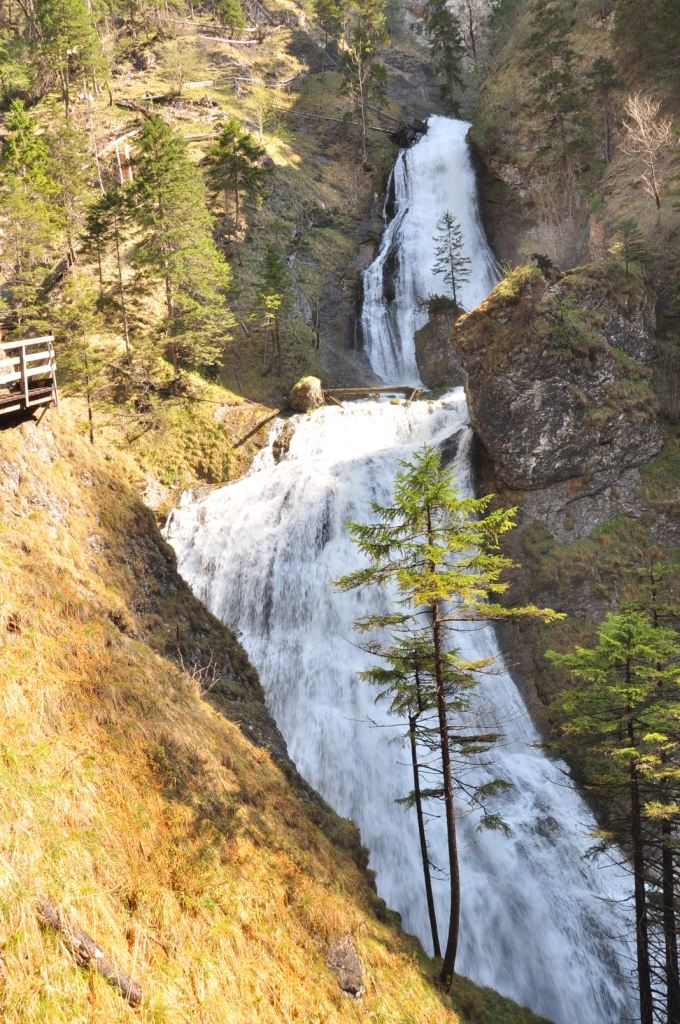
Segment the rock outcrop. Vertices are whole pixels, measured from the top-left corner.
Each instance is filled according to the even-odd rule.
[[[352,935],[348,932],[346,935],[333,938],[330,942],[326,957],[328,966],[337,976],[339,985],[342,991],[358,999],[365,993],[365,987],[363,981],[363,971]]]
[[[644,331],[651,331],[648,301],[639,285],[625,279],[616,269],[597,265],[566,274],[557,283],[549,284],[535,267],[519,267],[476,309],[459,319],[454,330],[455,345],[461,359],[472,426],[493,464],[494,475],[502,486],[529,491],[574,478],[592,479],[596,474],[615,470],[618,474],[651,461],[663,446],[656,423],[656,402],[648,383],[650,373],[626,353],[626,348],[646,357],[649,348]]]
[[[307,412],[320,407],[324,405],[324,396],[321,382],[318,378],[311,376],[307,376],[298,381],[290,393],[290,404],[293,410],[297,412]]]
[[[459,313],[457,309],[449,307],[439,309],[431,306],[428,322],[414,335],[416,361],[420,377],[427,388],[434,390],[450,385],[455,386],[463,383],[460,359],[452,340],[453,328]]]

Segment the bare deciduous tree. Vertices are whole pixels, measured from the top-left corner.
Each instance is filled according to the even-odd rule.
[[[674,143],[671,118],[658,118],[660,104],[638,93],[628,98],[625,109],[628,120],[627,127],[627,136],[621,146],[622,151],[627,154],[638,157],[644,168],[640,176],[646,191],[655,201],[659,220],[661,208],[661,182],[658,175],[658,164],[663,151]]]

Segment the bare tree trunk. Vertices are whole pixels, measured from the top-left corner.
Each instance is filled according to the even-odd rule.
[[[436,917],[431,881],[430,864],[429,860],[422,808],[415,727],[417,719],[415,715],[409,717],[409,731],[414,781],[414,792],[425,884],[427,903],[435,957],[441,956]]]
[[[669,819],[662,822],[662,878],[663,900],[663,923],[665,946],[667,1009],[667,1024],[680,1024],[680,984],[678,964],[677,932],[674,891],[674,868],[672,842],[672,827]]]
[[[453,979],[457,950],[460,914],[460,884],[456,829],[456,815],[454,801],[444,680],[443,658],[439,602],[435,601],[432,606],[435,655],[435,678],[437,690],[437,702],[441,753],[449,864],[451,904],[449,926],[446,949],[440,975],[440,983],[445,990],[449,991]],[[642,1024],[652,1024],[646,1021]]]
[[[644,844],[642,832],[641,809],[638,781],[638,770],[635,760],[631,759],[629,767],[629,782],[631,805],[631,830],[633,854],[634,893],[636,928],[636,943],[640,1014],[640,1024],[653,1024],[653,1005],[649,956],[649,948],[647,908],[644,874]],[[628,712],[628,736],[632,746],[635,740],[632,711],[629,705]],[[630,677],[629,665],[627,671]]]
[[[119,240],[118,215],[114,214],[114,235],[116,254],[119,292],[123,322],[127,361],[129,366],[131,363],[131,352],[128,322],[123,282]]]
[[[93,418],[91,399],[89,368],[89,361],[87,351],[85,347],[85,366],[86,372],[85,376],[86,388],[86,395],[88,412],[89,430],[89,436],[91,445],[94,445]],[[83,332],[83,340],[85,346],[86,344],[86,336]]]
[[[59,907],[50,900],[45,899],[40,901],[37,907],[37,914],[42,923],[52,928],[63,936],[65,943],[79,966],[91,966],[117,989],[123,997],[133,1006],[137,1006],[141,1002],[143,993],[140,984],[125,973],[111,957],[71,918],[62,912]]]

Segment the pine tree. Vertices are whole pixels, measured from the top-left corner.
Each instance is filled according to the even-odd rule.
[[[598,629],[597,644],[592,650],[578,646],[572,654],[547,653],[548,659],[565,670],[581,684],[562,693],[550,707],[551,719],[561,734],[554,746],[578,760],[585,780],[608,811],[608,827],[597,831],[603,848],[621,842],[632,852],[636,944],[641,1024],[652,1024],[654,1015],[650,953],[644,817],[644,793],[658,767],[654,758],[654,747],[664,741],[658,730],[663,709],[658,695],[671,687],[676,702],[679,677],[680,644],[674,631],[655,627],[643,614],[631,611],[608,616]]]
[[[489,595],[502,593],[508,585],[499,576],[514,564],[497,550],[500,536],[512,527],[516,509],[488,511],[491,495],[479,499],[458,497],[452,470],[441,469],[441,452],[425,445],[397,476],[391,506],[372,505],[376,522],[369,524],[349,523],[350,535],[370,564],[339,579],[335,585],[343,591],[372,586],[389,586],[395,588],[402,611],[396,616],[410,628],[426,637],[431,649],[433,683],[432,692],[436,705],[437,746],[441,762],[441,794],[444,801],[448,847],[451,903],[447,943],[439,980],[447,990],[453,978],[457,950],[460,913],[460,883],[457,846],[457,809],[452,761],[453,749],[449,702],[463,699],[476,667],[461,661],[449,641],[454,622],[471,619],[479,621],[516,616],[536,616],[550,622],[558,616],[550,610],[527,607],[509,611],[488,600]],[[385,616],[367,616],[357,621],[357,627],[366,630],[385,627]]]
[[[229,34],[233,38],[236,29],[242,29],[246,27],[246,20],[241,3],[237,0],[219,0],[215,8],[217,17],[220,23],[228,28]]]
[[[325,33],[325,48],[328,52],[328,43],[329,35],[334,36],[337,34],[341,27],[340,9],[336,0],[314,0],[314,14],[316,19],[323,29]]]
[[[54,176],[55,170],[45,138],[36,134],[37,124],[33,115],[23,109],[23,101],[15,100],[11,105],[5,124],[7,130],[0,154],[0,169],[3,173],[3,188],[0,192],[0,226],[3,232],[4,292],[9,301],[10,313],[19,334],[30,332],[46,333],[50,330],[43,284],[50,267],[59,256],[63,237],[63,220],[55,203],[59,187]]]
[[[572,45],[571,29],[560,0],[533,0],[529,25],[530,31],[521,48],[528,53],[523,66],[534,80],[531,90],[531,114],[539,117],[546,139],[545,152],[552,150],[557,154],[557,161],[563,163],[571,188],[575,190],[574,165],[588,148],[584,98],[574,70],[577,55]]]
[[[101,326],[101,316],[98,311],[91,280],[82,272],[73,272],[68,275],[62,288],[59,302],[53,308],[52,313],[62,387],[69,393],[84,394],[87,406],[90,444],[95,445],[93,402],[99,388],[105,362],[92,345],[92,336]]]
[[[265,331],[265,363],[267,341],[271,332],[277,352],[278,366],[278,375],[282,374],[283,368],[281,334],[281,317],[289,302],[290,294],[290,287],[287,270],[279,248],[274,244],[269,244],[266,249],[256,302],[253,312],[254,317]]]
[[[208,183],[213,195],[224,193],[225,213],[225,220],[229,220],[230,197],[233,197],[234,207],[233,225],[235,236],[239,233],[241,201],[245,199],[258,200],[263,195],[267,179],[271,171],[260,164],[265,152],[249,132],[244,131],[237,118],[231,116],[224,125],[220,136],[210,149],[206,158]]]
[[[611,159],[611,121],[612,113],[611,109],[612,93],[618,89],[622,88],[624,84],[620,77],[612,60],[608,57],[598,56],[586,75],[591,93],[598,103],[602,113],[603,123],[603,141],[604,161],[608,164]]]
[[[225,292],[230,280],[229,268],[216,249],[212,236],[212,225],[200,172],[187,155],[185,143],[173,133],[161,118],[152,115],[144,124],[137,138],[138,154],[134,160],[135,180],[126,190],[129,214],[140,235],[131,261],[141,276],[164,284],[166,314],[162,327],[169,341],[175,373],[183,362],[196,366],[212,365],[218,360],[229,330],[234,322],[226,304]]]
[[[427,0],[423,8],[426,31],[429,37],[431,54],[434,60],[434,72],[445,80],[440,88],[440,96],[445,112],[458,115],[460,106],[456,94],[456,88],[463,89],[463,69],[462,60],[465,53],[465,48],[460,21],[445,0]]]
[[[122,188],[116,186],[89,207],[87,212],[83,240],[84,253],[96,256],[99,287],[99,304],[103,306],[105,298],[105,284],[103,272],[104,261],[112,249],[115,260],[116,274],[114,289],[117,296],[115,304],[121,315],[127,362],[130,364],[132,356],[126,291],[123,277],[123,264],[122,251],[128,227],[128,217],[127,200]]]
[[[463,282],[469,279],[471,272],[471,259],[463,255],[464,241],[462,230],[457,221],[450,212],[446,211],[437,225],[438,234],[432,239],[436,243],[435,252],[436,259],[433,268],[433,273],[443,276],[444,282],[451,287],[454,304],[459,308],[458,295],[458,290]]]
[[[42,72],[47,78],[55,74],[61,86],[66,119],[70,117],[70,99],[73,82],[81,82],[83,72],[90,74],[96,66],[102,66],[101,49],[98,36],[86,3],[82,0],[36,0],[34,7],[36,22],[39,28],[39,44],[42,61]]]
[[[630,264],[635,263],[639,265],[644,265],[652,259],[652,252],[646,237],[633,218],[622,218],[615,226],[615,241],[610,247],[610,252],[624,263],[625,277],[629,277]]]

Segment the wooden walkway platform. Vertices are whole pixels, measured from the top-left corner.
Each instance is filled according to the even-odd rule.
[[[34,407],[59,404],[56,377],[56,365],[53,345],[54,337],[49,336],[0,343],[0,416],[11,413],[28,410]]]

